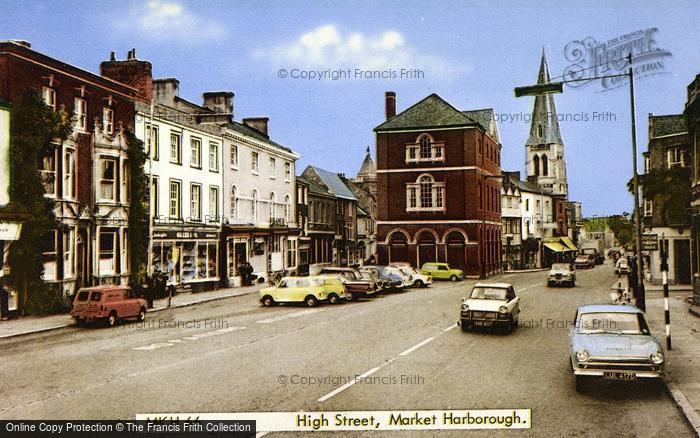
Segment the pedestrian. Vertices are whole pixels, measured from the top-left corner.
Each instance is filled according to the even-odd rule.
[[[0,320],[7,320],[9,317],[9,293],[4,286],[0,284]]]
[[[633,293],[635,300],[638,298],[638,267],[636,257],[631,257],[629,260],[629,267],[628,282],[629,286]]]

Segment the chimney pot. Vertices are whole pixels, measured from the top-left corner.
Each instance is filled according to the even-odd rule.
[[[116,61],[116,56],[114,51],[111,51],[110,56],[110,61]]]
[[[396,93],[392,91],[387,91],[385,94],[385,114],[387,121],[395,116],[396,116]]]

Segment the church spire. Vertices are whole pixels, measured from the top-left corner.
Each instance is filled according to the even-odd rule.
[[[563,144],[561,137],[553,94],[542,94],[535,97],[531,121],[530,134],[526,145],[533,146],[544,144]],[[545,52],[543,47],[540,67],[537,84],[545,84],[550,82],[550,76]]]

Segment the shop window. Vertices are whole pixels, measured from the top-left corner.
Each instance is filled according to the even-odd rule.
[[[100,199],[103,200],[114,201],[116,197],[116,159],[108,159],[106,158],[101,160],[100,190]]]
[[[182,249],[181,260],[182,264],[181,269],[181,275],[182,281],[186,281],[195,279],[196,275],[196,258],[195,247],[196,243],[192,242],[186,242],[182,244]]]

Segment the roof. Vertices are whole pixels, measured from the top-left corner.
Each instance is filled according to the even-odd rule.
[[[449,126],[458,127],[480,125],[462,112],[454,107],[439,96],[433,93],[417,103],[395,116],[376,127],[373,131],[388,131],[405,129],[445,127]]]
[[[523,181],[518,179],[510,178],[510,182],[522,192],[541,193],[546,193],[548,192],[538,185],[527,181]]]
[[[365,216],[369,217],[370,215],[365,210],[358,206],[357,208],[357,212],[358,216]]]
[[[336,196],[336,197],[356,201],[357,199],[351,190],[343,182],[338,175],[338,174],[321,169],[314,166],[309,166],[319,177],[330,192]]]
[[[512,285],[508,283],[491,283],[479,282],[474,285],[474,287],[483,287],[504,288],[508,288],[512,287]]]
[[[309,194],[335,198],[335,195],[327,190],[326,188],[312,180],[308,178],[301,176],[297,177],[297,181],[300,177],[308,184],[309,188]]]
[[[296,177],[296,182],[303,185],[310,186],[311,181],[305,177],[301,175],[297,176]]]
[[[662,115],[656,116],[650,113],[649,118],[650,138],[682,134],[687,132],[687,127],[685,118],[683,114],[669,115]]]
[[[500,137],[495,119],[493,107],[492,108],[464,111],[461,112],[470,119],[477,123],[498,142],[500,142]]]
[[[365,177],[369,176],[376,177],[376,165],[372,159],[369,147],[367,147],[366,156],[357,175],[358,178]]]
[[[640,309],[632,305],[622,304],[617,305],[611,304],[590,304],[578,307],[578,313],[599,312],[613,312],[636,313],[644,313]]]
[[[267,136],[261,132],[246,125],[237,121],[233,121],[226,126],[234,131],[235,131],[258,140],[266,143],[272,146],[283,150],[292,153],[292,149],[277,143],[272,140]]]
[[[559,144],[563,144],[561,137],[553,94],[540,94],[535,96],[531,121],[530,133],[526,145],[531,146],[554,143]],[[545,53],[543,48],[537,84],[545,84],[550,82],[550,77]],[[538,128],[542,127],[541,132]]]

